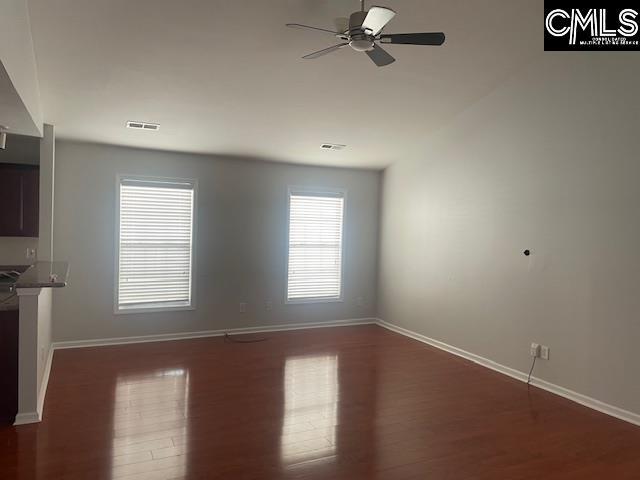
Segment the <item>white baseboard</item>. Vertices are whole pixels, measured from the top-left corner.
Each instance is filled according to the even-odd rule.
[[[42,416],[47,389],[51,370],[54,352],[53,345],[50,345],[49,351],[40,387],[38,398],[37,411],[40,417]]]
[[[54,342],[52,347],[56,350],[62,349],[92,347],[127,344],[157,342],[222,336],[226,334],[234,335],[297,330],[321,328],[376,324],[378,319],[372,318],[360,318],[358,319],[352,319],[307,323],[284,324],[268,326],[239,328],[226,329],[192,332],[126,337],[72,341]]]
[[[13,425],[16,426],[28,424],[37,423],[41,421],[41,416],[36,412],[29,412],[25,413],[20,413],[16,415]]]
[[[640,414],[635,413],[606,403],[593,398],[557,385],[535,377],[533,377],[531,383],[532,385],[568,399],[592,409],[635,425],[640,426]]]
[[[42,420],[43,408],[51,370],[54,351],[53,345],[51,346],[48,354],[38,395],[37,410],[34,412],[28,412],[18,413],[14,421],[14,426],[36,423],[40,422]]]
[[[503,365],[488,359],[406,329],[377,318],[377,324],[384,328],[432,346],[465,359],[523,382],[527,381],[528,374]],[[628,411],[576,392],[532,376],[530,384],[592,409],[630,423],[640,426],[640,414]]]

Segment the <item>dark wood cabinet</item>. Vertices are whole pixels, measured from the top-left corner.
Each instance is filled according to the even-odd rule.
[[[18,408],[18,349],[19,327],[19,314],[18,310],[11,310],[7,311],[0,311],[0,425],[9,425],[13,424]]]
[[[0,236],[37,237],[39,225],[39,167],[30,165],[0,164]]]

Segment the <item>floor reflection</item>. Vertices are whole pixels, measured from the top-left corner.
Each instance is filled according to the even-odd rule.
[[[281,440],[281,458],[284,466],[289,467],[321,462],[331,462],[335,461],[339,394],[338,369],[338,356],[323,356],[294,357],[286,360],[284,376],[284,389],[285,396],[284,415]]]
[[[166,369],[138,375],[118,376],[115,392],[114,433],[113,437],[111,478],[133,478],[139,475],[151,475],[147,478],[181,478],[187,474],[187,461],[189,390],[189,372],[182,369]]]

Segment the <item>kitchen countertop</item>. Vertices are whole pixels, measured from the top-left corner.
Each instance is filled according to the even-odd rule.
[[[50,262],[38,261],[21,274],[13,287],[17,289],[24,288],[60,288],[66,286],[69,269],[67,262]]]

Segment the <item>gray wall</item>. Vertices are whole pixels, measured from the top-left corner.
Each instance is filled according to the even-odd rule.
[[[379,173],[373,171],[321,168],[134,149],[56,141],[54,259],[70,261],[70,285],[54,293],[54,341],[94,339],[291,323],[313,322],[370,317],[375,316],[376,268]],[[199,182],[197,220],[195,285],[197,310],[184,312],[113,315],[116,173],[172,177],[197,178]],[[346,188],[348,192],[346,211],[345,242],[344,302],[307,305],[284,305],[287,231],[287,185],[308,185]],[[248,302],[248,313],[239,313],[239,302]],[[267,299],[274,303],[271,312],[264,309]],[[364,297],[365,306],[358,306],[357,297]]]
[[[55,166],[55,130],[52,125],[46,124],[43,127],[43,137],[38,145],[40,162],[39,179],[39,228],[38,259],[42,261],[53,261],[53,237],[54,215],[54,188]]]
[[[32,259],[27,259],[26,254],[27,248],[34,249],[38,249],[38,238],[24,237],[0,237],[0,265],[26,265],[31,264],[36,260]]]
[[[19,376],[19,398],[18,413],[16,417],[17,424],[36,422],[36,416],[41,419],[43,402],[46,392],[46,385],[43,381],[45,377],[51,345],[52,307],[52,289],[48,288],[41,289],[19,289]]]
[[[40,400],[47,392],[41,390],[48,385],[43,385],[43,380],[45,375],[52,342],[52,289],[48,288],[43,288],[38,297],[37,326],[37,380],[38,408],[40,408]],[[42,411],[37,412],[42,415]]]
[[[422,156],[392,166],[384,173],[382,201],[379,314],[382,319],[524,372],[530,367],[529,344],[534,341],[551,346],[551,361],[538,361],[535,374],[540,378],[628,410],[640,413],[640,366],[637,349],[640,338],[640,185],[639,136],[640,98],[637,88],[640,62],[627,54],[546,54],[431,137]],[[521,251],[531,248],[533,255],[527,259]]]

